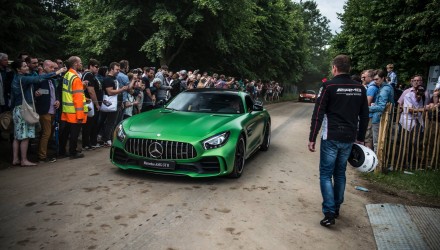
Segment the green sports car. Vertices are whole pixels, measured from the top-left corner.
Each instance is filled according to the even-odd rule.
[[[244,92],[219,89],[193,89],[181,93],[163,108],[157,109],[136,115],[119,123],[114,132],[114,138],[110,153],[111,162],[121,169],[136,169],[161,174],[181,175],[195,177],[209,177],[227,175],[237,178],[242,174],[246,159],[259,150],[267,151],[269,147],[271,136],[271,119],[269,114],[263,107],[261,103],[254,102],[250,95]]]

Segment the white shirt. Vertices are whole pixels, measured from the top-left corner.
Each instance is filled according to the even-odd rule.
[[[425,107],[424,106],[423,101],[421,98],[418,102],[414,91],[411,91],[405,95],[404,98],[403,111],[399,122],[402,126],[402,128],[407,129],[405,130],[410,131],[416,126],[417,122],[423,127],[424,125],[421,112],[415,112],[414,114],[411,112],[408,113],[408,109],[411,108],[416,109]]]

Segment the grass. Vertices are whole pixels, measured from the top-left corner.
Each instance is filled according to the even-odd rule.
[[[388,187],[395,188],[395,189],[408,191],[412,193],[424,196],[436,198],[440,198],[440,171],[436,170],[423,170],[412,172],[415,174],[406,174],[403,172],[391,172],[387,174],[380,173],[378,174],[371,173],[362,175],[372,182],[383,184]]]

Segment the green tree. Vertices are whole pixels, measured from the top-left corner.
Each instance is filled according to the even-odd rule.
[[[27,52],[37,56],[49,56],[54,47],[50,45],[52,40],[53,41],[57,35],[53,29],[53,19],[51,18],[38,0],[20,0],[14,1],[0,0],[0,15],[2,19],[0,26],[1,33],[0,46],[3,52],[9,53],[12,60],[21,51],[27,51]]]
[[[316,84],[320,84],[322,78],[328,75],[330,58],[328,49],[333,36],[329,27],[329,20],[321,14],[315,1],[301,1],[300,4],[302,8],[302,15],[304,20],[307,37],[307,48],[309,57],[306,64],[304,80],[302,81],[306,84],[314,83]]]
[[[125,58],[136,64],[146,65],[145,59],[152,63],[168,64],[173,67],[190,67],[227,73],[231,75],[272,79],[300,79],[306,55],[302,48],[306,42],[300,8],[288,0],[262,0],[258,1],[246,0],[241,1],[227,0],[193,0],[171,1],[158,0],[146,2],[142,1],[88,0],[75,0],[77,17],[68,18],[68,25],[64,38],[68,44],[69,53],[78,54],[86,58],[93,57],[101,58],[105,62]]]
[[[332,54],[345,53],[352,56],[354,70],[359,71],[369,68],[383,68],[389,63],[394,63],[400,79],[406,79],[410,75],[417,73],[426,74],[430,65],[438,64],[440,59],[439,55],[440,49],[438,45],[440,41],[440,35],[437,31],[440,25],[440,12],[439,14],[440,1],[436,0],[431,1],[399,0],[377,1],[348,0],[344,7],[345,12],[340,16],[342,23],[342,30],[332,42]]]
[[[281,81],[285,81],[289,80],[295,82],[299,81],[303,77],[304,63],[306,60],[307,52],[304,48],[306,47],[306,37],[300,9],[299,5],[293,3],[287,0],[277,0],[271,1],[263,0],[257,2],[259,7],[257,14],[258,20],[258,30],[257,51],[253,50],[250,59],[255,61],[256,65],[252,68],[254,72],[260,72],[259,76],[264,79],[275,79]]]

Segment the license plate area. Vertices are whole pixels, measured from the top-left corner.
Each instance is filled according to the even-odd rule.
[[[167,161],[149,160],[141,160],[140,163],[141,166],[147,168],[159,169],[168,170],[175,170],[175,162],[171,161]]]

